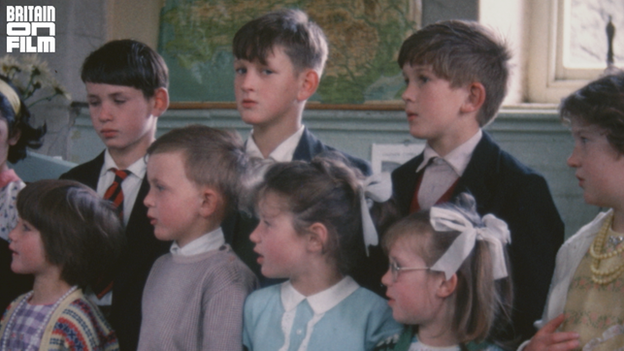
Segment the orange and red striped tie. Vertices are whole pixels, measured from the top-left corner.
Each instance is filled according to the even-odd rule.
[[[120,170],[113,168],[111,170],[115,172],[115,177],[113,182],[106,191],[104,195],[104,200],[110,200],[115,205],[119,215],[123,221],[123,210],[124,196],[121,184],[128,176],[131,172],[127,170]]]
[[[125,170],[120,170],[114,168],[110,169],[116,174],[113,182],[106,191],[104,195],[104,199],[109,200],[116,206],[116,210],[121,220],[123,221],[123,208],[124,196],[121,184],[128,176],[132,172]],[[100,299],[113,289],[113,277],[110,271],[109,273],[99,277],[98,281],[92,286],[94,292],[97,296]]]

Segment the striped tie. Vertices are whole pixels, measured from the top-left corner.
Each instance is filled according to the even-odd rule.
[[[127,170],[119,170],[112,168],[111,170],[115,172],[115,177],[113,182],[106,191],[104,195],[104,200],[110,200],[116,207],[118,214],[123,221],[123,210],[124,196],[121,184],[128,176],[131,172]]]
[[[116,174],[113,182],[106,191],[104,195],[104,200],[110,200],[116,207],[117,212],[123,223],[123,208],[124,196],[121,184],[131,172],[126,170],[118,170],[114,168],[110,169]],[[113,279],[112,272],[108,272],[102,276],[93,284],[92,289],[98,298],[99,300],[106,295],[113,288]]]

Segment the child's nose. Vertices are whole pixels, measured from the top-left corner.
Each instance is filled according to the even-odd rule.
[[[10,242],[12,242],[16,240],[16,229],[17,227],[10,231],[10,232],[8,236]]]
[[[144,205],[147,207],[153,207],[153,197],[152,192],[153,194],[151,187],[150,190],[144,199]]]
[[[250,235],[250,240],[254,243],[259,243],[260,239],[260,238],[257,232],[258,232],[258,230],[259,224]]]
[[[242,82],[241,83],[241,88],[245,91],[253,90],[255,85],[255,78],[254,74],[250,71],[248,71],[245,75],[241,77]]]
[[[579,164],[578,158],[575,152],[573,151],[567,159],[566,164],[570,167],[576,168],[580,165]]]
[[[107,121],[112,119],[113,117],[110,107],[106,103],[102,103],[99,109],[97,117],[98,117],[98,120],[103,121]]]
[[[412,86],[408,84],[405,90],[402,94],[401,97],[404,102],[408,102],[408,101],[412,102],[415,101],[415,94],[416,94],[415,90]]]
[[[392,274],[390,271],[390,269],[388,269],[384,275],[382,277],[381,282],[384,286],[388,287],[388,286],[392,285],[393,281]]]

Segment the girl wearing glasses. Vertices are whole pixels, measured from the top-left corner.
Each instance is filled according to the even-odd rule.
[[[383,245],[389,256],[390,268],[381,280],[387,287],[388,303],[392,309],[394,319],[406,325],[403,332],[379,344],[375,350],[382,351],[411,351],[432,350],[449,351],[472,350],[501,350],[491,343],[507,324],[510,317],[511,295],[511,281],[508,274],[504,245],[509,242],[509,230],[504,222],[491,215],[487,215],[482,218],[476,213],[474,197],[463,193],[456,204],[446,204],[413,214],[393,225],[383,238]]]
[[[250,237],[255,246],[262,274],[269,278],[288,278],[286,282],[259,290],[248,296],[245,304],[243,342],[248,351],[279,350],[320,351],[371,350],[382,340],[401,331],[401,325],[393,320],[391,311],[383,298],[360,286],[349,275],[358,260],[363,231],[368,238],[371,231],[362,229],[362,218],[368,215],[368,207],[362,207],[362,187],[356,177],[355,172],[340,162],[322,158],[316,158],[310,162],[297,161],[276,164],[269,168],[257,193],[257,211],[260,222]]]

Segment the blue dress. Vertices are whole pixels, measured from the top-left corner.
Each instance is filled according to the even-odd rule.
[[[251,294],[246,301],[244,311],[244,320],[243,343],[249,351],[289,351],[322,350],[326,351],[363,350],[371,350],[382,340],[401,331],[402,326],[392,318],[392,312],[385,300],[374,293],[358,285],[352,278],[347,276],[338,283],[326,290],[306,298],[295,290],[289,282],[267,287]]]

